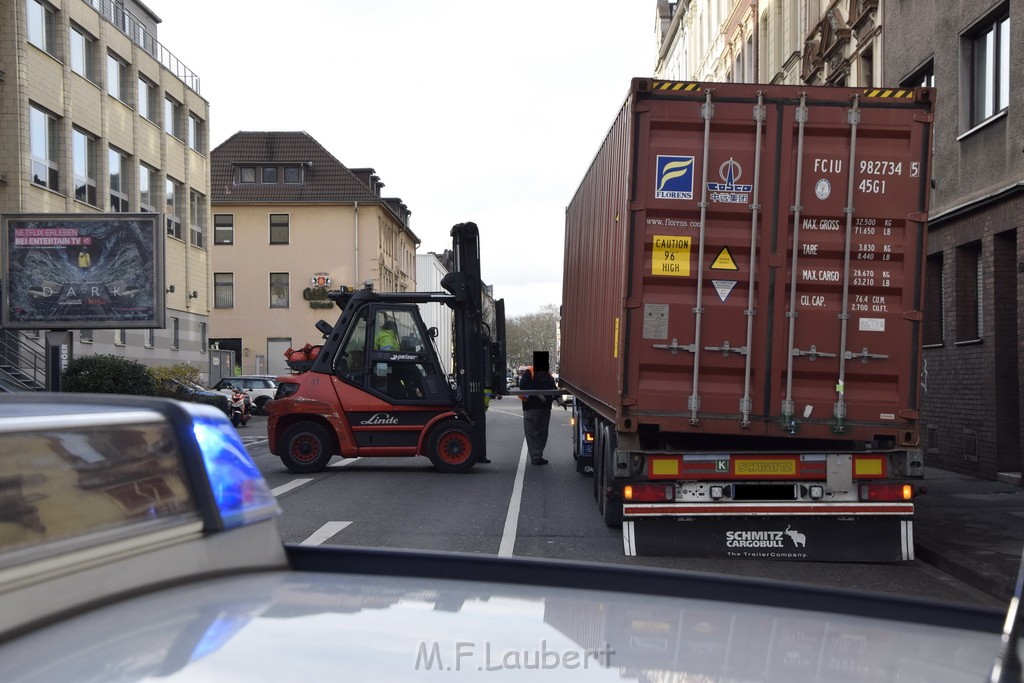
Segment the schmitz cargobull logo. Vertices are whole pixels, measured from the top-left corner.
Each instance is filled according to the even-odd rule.
[[[376,413],[359,423],[362,425],[395,425],[399,424],[399,419],[395,416],[385,413]]]
[[[806,535],[796,530],[795,531],[788,524],[784,531],[726,531],[726,548],[755,549],[766,549],[771,548],[782,549],[790,546],[785,542],[785,536],[789,537],[793,547],[806,547]]]

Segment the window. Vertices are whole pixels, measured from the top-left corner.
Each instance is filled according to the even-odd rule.
[[[58,152],[57,119],[48,113],[34,106],[30,106],[30,149],[32,182],[37,185],[48,188],[54,191],[58,190]]]
[[[241,183],[255,183],[256,177],[256,171],[254,167],[242,167],[239,171],[239,178]]]
[[[156,171],[144,164],[140,163],[139,168],[140,208],[141,212],[156,212],[156,198],[153,189],[155,182]]]
[[[262,173],[262,183],[267,184],[276,184],[278,181],[278,169],[275,167],[264,167],[261,169]]]
[[[902,87],[935,87],[934,65],[931,59],[926,64],[916,71],[911,76],[900,83]]]
[[[190,148],[198,152],[203,152],[202,141],[202,137],[204,129],[204,122],[195,115],[190,113],[188,122],[189,124],[189,131],[188,135]]]
[[[110,196],[110,211],[115,212],[129,212],[127,189],[127,181],[124,174],[127,167],[127,156],[111,146],[108,153]]]
[[[208,346],[208,339],[207,324],[203,322],[199,323],[200,339],[200,353],[206,353]]]
[[[124,346],[126,343],[126,330],[122,328],[120,329],[114,329],[114,344],[120,346]]]
[[[155,330],[151,328],[145,329],[145,341],[144,343],[147,348],[155,348]]]
[[[138,83],[138,111],[139,115],[155,123],[158,109],[157,104],[157,89],[155,85],[145,78],[139,76]]]
[[[79,329],[79,335],[80,341],[84,343],[93,343],[94,339],[94,334],[92,329]]]
[[[944,340],[943,327],[943,317],[944,313],[942,276],[943,268],[943,256],[941,252],[927,257],[926,270],[926,276],[925,307],[923,325],[923,343],[927,345],[942,344]]]
[[[205,196],[193,190],[190,193],[190,241],[194,246],[202,248],[205,246],[204,233],[205,215]]]
[[[171,339],[171,350],[177,350],[180,348],[180,329],[179,318],[175,317],[170,317]]]
[[[270,273],[270,308],[289,308],[289,273]]]
[[[181,137],[178,119],[181,106],[178,102],[167,95],[164,105],[164,131],[176,137]]]
[[[297,166],[286,166],[284,169],[284,183],[297,184],[301,182],[301,168]]]
[[[213,218],[214,228],[214,240],[215,244],[233,244],[233,214],[215,214]]]
[[[129,71],[127,64],[113,53],[108,53],[107,64],[107,90],[109,94],[122,101],[125,101],[129,93],[128,77]]]
[[[233,308],[233,273],[214,273],[214,308]]]
[[[167,234],[178,239],[182,239],[181,221],[176,209],[176,198],[178,193],[179,183],[168,177],[165,183],[165,215],[167,230]]]
[[[270,244],[289,244],[289,214],[270,214]]]
[[[73,71],[93,82],[97,81],[96,74],[96,46],[94,38],[77,26],[72,25],[70,29],[70,66]]]
[[[95,138],[75,128],[72,133],[72,149],[75,199],[96,206],[97,202],[96,183],[96,143]]]
[[[980,242],[962,246],[957,249],[956,277],[957,341],[962,342],[982,339],[983,321],[983,292]]]
[[[996,19],[984,22],[979,28],[968,35],[967,45],[970,51],[970,126],[975,126],[1007,108],[1009,103],[1009,74],[1010,22],[1006,8]]]
[[[29,42],[52,55],[55,55],[56,46],[55,19],[55,10],[49,4],[35,0],[27,0],[27,25]]]

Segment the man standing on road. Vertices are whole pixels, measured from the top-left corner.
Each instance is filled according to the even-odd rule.
[[[546,465],[549,461],[542,456],[547,441],[553,396],[519,396],[523,402],[524,427],[526,443],[531,463],[537,465]],[[555,382],[549,371],[549,360],[547,352],[534,351],[533,356],[533,365],[525,370],[519,380],[519,388],[523,390],[555,390]]]

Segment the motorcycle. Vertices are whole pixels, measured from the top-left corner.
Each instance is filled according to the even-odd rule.
[[[241,389],[235,388],[230,399],[230,418],[232,423],[235,427],[244,426],[248,423],[252,415],[251,400],[247,392]]]

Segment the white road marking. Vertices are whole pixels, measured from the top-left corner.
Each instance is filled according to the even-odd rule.
[[[492,406],[488,408],[488,412],[499,413],[516,417],[523,418],[522,414],[519,412],[511,412],[507,410],[497,409]]]
[[[310,536],[299,544],[303,546],[319,546],[353,523],[349,521],[333,521],[326,523]]]
[[[524,439],[506,518],[502,537],[498,552],[498,556],[512,556],[514,552],[523,488],[528,450]]]
[[[314,480],[311,478],[304,478],[302,479],[295,479],[287,483],[277,487],[271,490],[271,493],[276,497]]]
[[[337,468],[344,467],[353,463],[361,459],[362,458],[351,458],[343,459],[337,462],[328,465],[328,467],[333,468]]]

